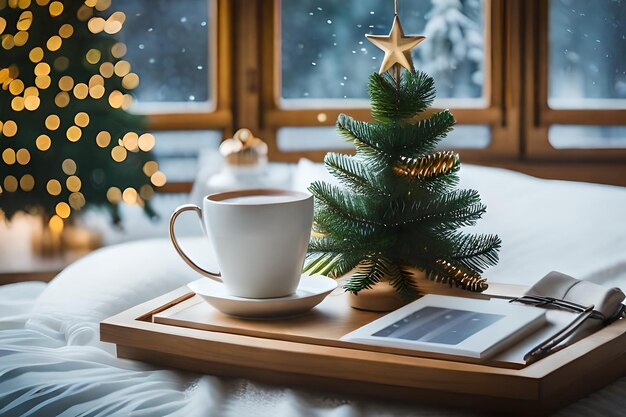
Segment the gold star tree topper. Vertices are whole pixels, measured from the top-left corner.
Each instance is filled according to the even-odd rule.
[[[414,70],[411,54],[411,50],[426,38],[423,36],[405,36],[397,12],[394,17],[393,24],[389,35],[374,35],[366,34],[366,38],[376,46],[385,52],[385,54],[379,72],[381,74],[394,67],[397,63],[411,72],[415,71]]]

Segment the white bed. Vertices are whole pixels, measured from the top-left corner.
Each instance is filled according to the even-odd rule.
[[[0,416],[39,415],[43,416],[112,415],[163,416],[349,416],[469,416],[473,413],[416,404],[408,405],[270,386],[240,379],[227,379],[160,369],[143,363],[116,359],[113,346],[99,342],[98,323],[104,318],[181,286],[197,277],[177,256],[165,237],[103,248],[72,265],[49,283],[30,282],[0,286]],[[500,264],[486,272],[487,279],[502,282],[531,284],[553,269],[608,286],[626,287],[626,188],[537,179],[505,170],[465,165],[461,172],[462,186],[478,189],[489,210],[474,231],[498,233],[503,241]],[[558,416],[626,416],[626,376],[606,388],[559,411]],[[327,175],[320,165],[301,160],[294,174],[293,187],[302,190],[312,180]],[[192,238],[183,243],[193,252],[211,251],[204,239]]]

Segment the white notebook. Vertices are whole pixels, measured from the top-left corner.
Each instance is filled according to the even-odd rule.
[[[512,304],[505,300],[497,299],[486,300],[436,295],[427,295],[366,325],[342,337],[342,340],[365,344],[396,347],[436,353],[484,359],[501,351],[537,330],[546,324],[545,309],[529,306]]]

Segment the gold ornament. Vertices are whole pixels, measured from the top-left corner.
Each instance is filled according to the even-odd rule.
[[[232,138],[227,139],[222,142],[219,148],[220,153],[223,155],[227,163],[231,165],[255,165],[266,161],[268,149],[267,144],[259,138],[255,137],[250,130],[244,128],[237,131]]]
[[[458,168],[460,164],[460,159],[458,154],[452,151],[441,151],[418,158],[407,158],[392,168],[395,175],[423,178],[429,178],[447,173]]]
[[[379,72],[381,74],[389,70],[397,64],[412,72],[414,71],[411,55],[411,50],[426,38],[423,36],[405,36],[397,12],[397,7],[394,18],[392,28],[389,35],[374,35],[366,34],[366,38],[376,46],[385,52],[385,54]]]

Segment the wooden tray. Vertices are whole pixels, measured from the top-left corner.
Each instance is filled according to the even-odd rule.
[[[486,363],[468,363],[441,357],[416,357],[420,353],[399,349],[361,345],[340,341],[342,335],[381,316],[377,313],[358,311],[347,306],[346,295],[331,295],[309,314],[290,319],[273,321],[247,321],[228,317],[216,311],[184,287],[135,307],[101,322],[101,341],[116,343],[118,356],[199,372],[221,375],[243,377],[292,386],[298,386],[393,399],[413,400],[494,411],[540,414],[549,413],[572,401],[598,389],[626,373],[626,320],[620,320],[584,339],[529,366],[515,358],[498,358]],[[490,295],[519,295],[524,287],[491,284]]]

